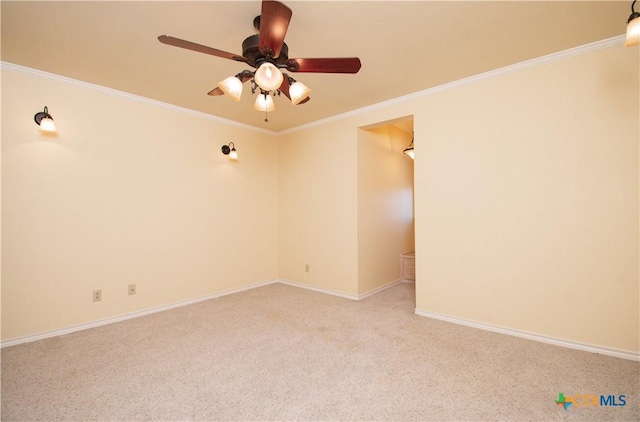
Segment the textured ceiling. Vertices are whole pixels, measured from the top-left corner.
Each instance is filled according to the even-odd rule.
[[[276,110],[269,115],[269,123],[264,122],[264,114],[252,109],[254,99],[246,83],[241,102],[206,95],[219,81],[244,69],[244,64],[162,44],[156,40],[159,35],[169,35],[238,54],[242,53],[241,42],[255,32],[252,19],[260,13],[261,1],[136,1],[49,1],[43,2],[2,0],[1,4],[2,60],[195,110],[269,130],[280,131],[381,102],[522,61],[623,34],[630,11],[630,2],[556,1],[473,1],[469,2],[451,1],[284,1],[294,11],[286,38],[290,57],[333,57],[358,56],[363,68],[355,75],[298,73],[293,76],[313,89],[310,102],[294,107],[284,96],[276,99]]]

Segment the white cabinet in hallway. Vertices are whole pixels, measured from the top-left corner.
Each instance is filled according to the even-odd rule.
[[[411,252],[407,253],[401,254],[401,276],[404,281],[415,281],[415,252]]]

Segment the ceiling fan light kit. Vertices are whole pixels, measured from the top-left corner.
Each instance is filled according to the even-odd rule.
[[[290,88],[289,86],[289,92],[291,99],[292,105],[297,105],[311,94],[312,90],[302,83],[296,81],[289,77]]]
[[[166,35],[159,36],[158,40],[165,44],[244,63],[257,70],[245,70],[235,76],[228,77],[218,83],[217,87],[207,94],[213,96],[226,95],[234,101],[240,101],[243,83],[251,80],[252,94],[259,90],[259,94],[254,105],[255,110],[268,112],[275,109],[273,96],[283,94],[295,105],[304,104],[310,100],[311,89],[279,70],[285,69],[291,72],[322,73],[338,73],[355,74],[361,69],[361,63],[358,57],[332,58],[288,58],[289,49],[284,40],[292,14],[292,10],[281,2],[270,0],[262,0],[261,15],[252,20],[254,27],[260,33],[247,37],[242,44],[242,56]]]
[[[237,76],[229,76],[222,81],[218,83],[218,87],[222,90],[224,94],[230,97],[233,101],[238,102],[240,101],[243,87],[242,82]]]
[[[263,62],[257,70],[254,75],[255,82],[262,90],[267,91],[273,91],[279,89],[282,84],[284,78],[282,74],[275,65],[269,62]]]
[[[275,110],[275,104],[271,95],[270,96],[267,92],[263,92],[259,95],[258,95],[254,104],[254,109],[258,111],[270,112]]]

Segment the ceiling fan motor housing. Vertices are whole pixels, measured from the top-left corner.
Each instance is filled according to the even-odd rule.
[[[279,67],[286,64],[285,63],[288,59],[288,46],[283,42],[280,54],[277,58],[269,57],[262,54],[259,50],[259,34],[255,34],[245,39],[242,44],[242,55],[249,60],[246,63],[255,68],[257,68],[264,60],[271,61]]]

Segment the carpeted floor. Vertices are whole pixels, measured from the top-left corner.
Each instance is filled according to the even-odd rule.
[[[333,421],[560,420],[603,421],[640,420],[640,363],[568,349],[433,320],[415,315],[413,284],[399,284],[359,303],[281,284],[272,285],[160,313],[63,336],[2,349],[2,421],[87,421],[91,420],[216,421],[292,421],[329,420]],[[584,394],[626,396],[626,406],[570,406],[567,410],[555,403],[560,392],[568,396]]]

